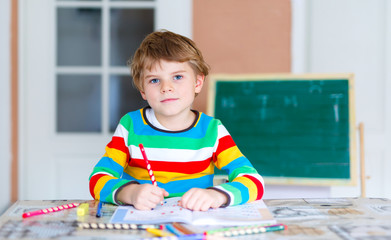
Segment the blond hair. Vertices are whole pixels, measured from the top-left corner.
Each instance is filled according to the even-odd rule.
[[[193,69],[196,75],[202,75],[207,76],[209,72],[209,66],[204,60],[201,52],[197,47],[195,43],[190,39],[181,35],[165,30],[161,30],[148,34],[136,51],[132,59],[128,61],[128,65],[130,66],[133,83],[139,91],[143,91],[143,73],[144,69],[152,70],[150,69],[161,60],[181,62],[188,62]]]

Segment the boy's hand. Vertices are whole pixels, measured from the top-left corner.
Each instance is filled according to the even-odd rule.
[[[165,190],[150,184],[130,184],[121,189],[117,196],[117,200],[123,203],[128,204],[132,204],[136,209],[141,210],[150,210],[153,208],[167,197],[170,194]]]
[[[217,208],[224,204],[228,201],[227,196],[217,191],[212,189],[208,189],[192,188],[183,195],[180,202],[180,205],[185,208],[196,211],[206,211],[210,208]]]

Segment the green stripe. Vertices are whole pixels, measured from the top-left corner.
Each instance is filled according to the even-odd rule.
[[[175,149],[181,149],[198,150],[205,147],[214,147],[217,137],[217,125],[213,124],[209,124],[207,132],[204,137],[198,139],[189,137],[178,137],[177,135],[169,136],[144,135],[137,135],[133,133],[131,137],[129,131],[129,140],[128,144],[138,145],[141,141],[145,147],[162,148],[171,148],[175,147]]]
[[[133,125],[132,120],[129,114],[124,115],[122,118],[121,118],[119,123],[126,129],[129,131],[131,131],[133,129]]]
[[[231,193],[234,197],[234,202],[232,203],[231,201],[230,205],[237,205],[241,203],[242,201],[241,192],[239,190],[228,183],[226,183],[224,184],[218,185],[227,191]],[[232,199],[231,200],[232,202]]]
[[[244,174],[258,174],[258,173],[255,168],[248,166],[244,166],[237,168],[231,172],[231,174],[229,176],[229,182],[232,182],[238,175],[243,173]]]
[[[185,192],[180,192],[178,193],[172,193],[168,195],[170,196],[164,198],[180,197],[183,196]]]

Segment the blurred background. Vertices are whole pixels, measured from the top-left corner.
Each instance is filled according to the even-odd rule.
[[[197,43],[211,67],[211,74],[302,73],[355,73],[355,100],[354,105],[357,125],[361,122],[365,125],[366,196],[391,198],[391,187],[387,185],[391,180],[391,106],[391,2],[384,0],[157,0],[0,0],[0,189],[0,213],[11,203],[19,199],[89,199],[88,178],[93,167],[103,154],[120,117],[127,112],[145,105],[139,94],[131,85],[131,78],[126,63],[145,36],[154,30],[165,29],[190,37]],[[317,186],[267,185],[265,198],[314,197],[360,197],[359,180],[357,186]],[[206,113],[208,84],[197,98],[193,107]]]

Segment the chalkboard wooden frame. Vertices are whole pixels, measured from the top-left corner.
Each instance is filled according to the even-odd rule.
[[[348,124],[348,138],[347,143],[348,159],[345,159],[345,165],[348,166],[348,176],[338,177],[334,176],[330,177],[326,176],[318,177],[294,176],[284,173],[277,175],[264,176],[262,173],[262,169],[257,169],[264,178],[267,184],[294,185],[325,186],[348,185],[357,185],[357,157],[356,134],[355,104],[354,89],[354,75],[350,73],[345,73],[343,74],[243,74],[239,75],[235,74],[219,74],[211,75],[208,80],[209,82],[207,114],[220,119],[219,116],[215,116],[215,109],[218,98],[216,99],[218,93],[216,93],[217,85],[233,82],[272,82],[282,84],[286,83],[311,81],[317,83],[318,81],[324,83],[332,83],[330,81],[342,80],[347,82],[348,106],[348,121],[344,124]],[[232,136],[232,132],[226,124],[226,120],[221,119],[223,124],[227,127]],[[256,160],[252,159],[248,159],[254,164]],[[234,141],[237,142],[235,138],[233,134]],[[242,153],[246,156],[246,152]],[[243,151],[240,146],[238,147]]]

